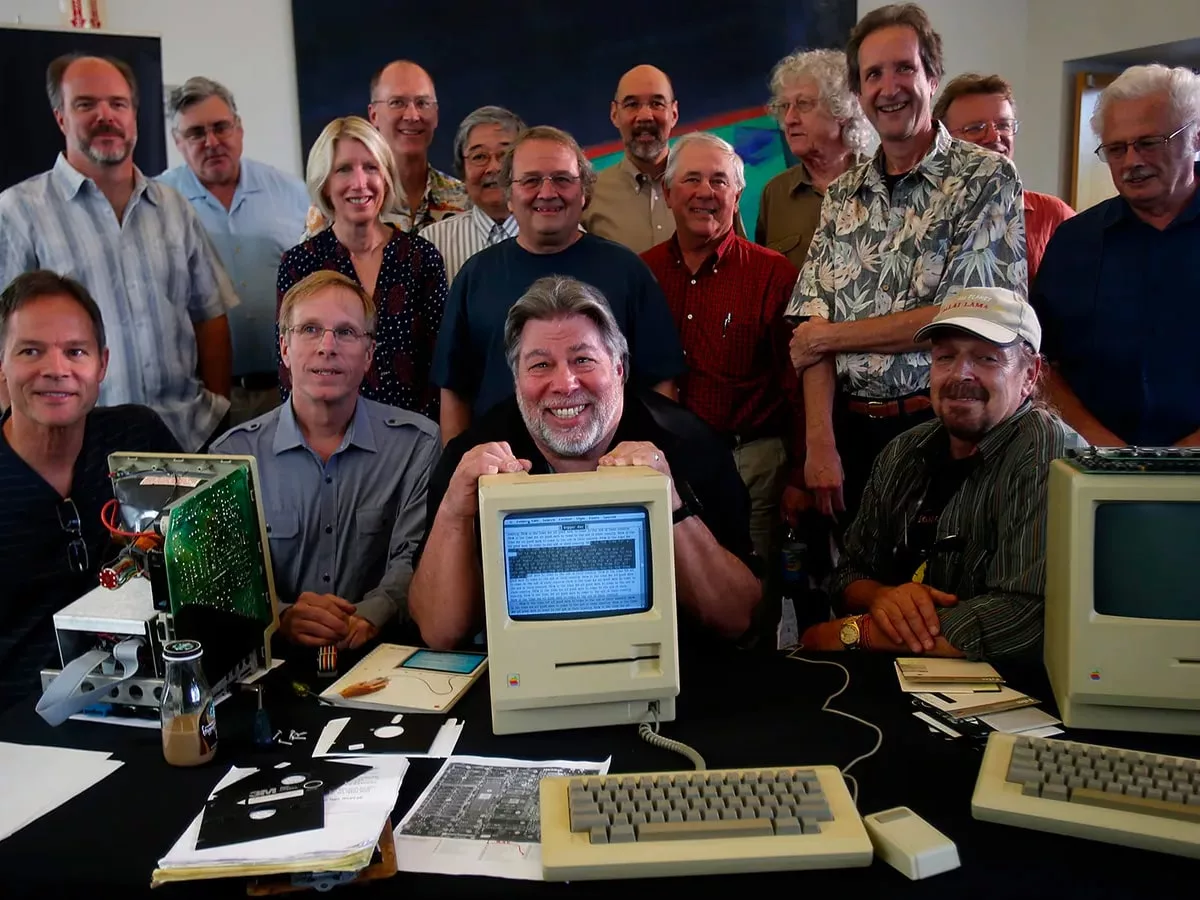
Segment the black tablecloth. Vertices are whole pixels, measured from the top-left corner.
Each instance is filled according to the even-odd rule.
[[[1195,894],[1200,862],[979,821],[971,818],[970,801],[982,753],[980,743],[937,735],[912,715],[911,701],[898,690],[891,659],[865,654],[809,655],[846,664],[852,683],[832,706],[871,721],[884,731],[880,751],[851,770],[859,779],[859,809],[866,813],[906,804],[957,843],[962,868],[913,883],[877,859],[870,868],[739,875],[624,884],[580,882],[567,885],[402,873],[375,884],[343,889],[348,897],[415,892],[420,896],[611,896],[617,889],[767,892],[772,888],[931,897],[1132,897],[1148,889],[1181,896]],[[217,709],[221,744],[214,763],[197,769],[171,768],[162,760],[158,731],[72,721],[53,729],[36,717],[31,700],[0,716],[0,740],[111,751],[126,765],[88,791],[0,843],[0,897],[146,896],[152,870],[201,807],[209,791],[231,764],[262,764],[309,755],[322,722],[348,713],[296,697],[291,685],[297,675],[286,667],[269,676],[266,704],[275,729],[306,737],[270,753],[254,752],[249,739],[253,705],[246,696],[233,697]],[[676,721],[663,724],[662,732],[699,750],[710,768],[833,764],[841,767],[873,746],[876,734],[859,723],[821,711],[821,704],[845,681],[841,670],[769,654],[728,650],[684,658]],[[456,752],[533,759],[601,760],[611,754],[613,773],[690,769],[682,756],[644,744],[632,726],[500,737],[492,735],[486,676],[450,712],[467,723]],[[1146,751],[1200,757],[1200,738],[1073,731],[1067,737]],[[244,884],[233,880],[164,885],[152,894],[160,898],[244,896]],[[396,823],[436,772],[441,761],[413,760],[396,807]],[[1010,684],[1054,705],[1043,672],[1006,670]]]

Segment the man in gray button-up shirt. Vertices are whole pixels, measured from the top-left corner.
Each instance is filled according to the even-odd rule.
[[[437,427],[426,417],[362,398],[357,391],[373,355],[374,306],[369,295],[348,278],[332,271],[319,271],[298,282],[284,297],[279,318],[282,357],[291,372],[293,391],[285,405],[232,429],[213,443],[212,453],[251,454],[257,459],[276,587],[283,609],[280,630],[291,641],[302,645],[356,648],[376,636],[383,625],[393,619],[405,620],[413,554],[424,533],[428,476],[441,451]]]

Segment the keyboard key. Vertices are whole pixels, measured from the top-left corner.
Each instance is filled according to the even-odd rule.
[[[1085,788],[1074,792],[1070,798],[1071,802],[1092,806],[1143,813],[1156,816],[1192,822],[1200,822],[1200,806],[1185,805],[1181,802],[1170,800],[1156,800],[1124,795],[1116,795],[1105,792],[1096,792]]]
[[[775,835],[771,822],[764,820],[736,820],[651,824],[643,825],[638,829],[637,836],[639,841],[661,841],[688,840],[698,838],[713,838],[740,837],[762,835]]]

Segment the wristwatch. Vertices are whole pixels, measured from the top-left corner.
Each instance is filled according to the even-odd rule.
[[[861,649],[862,629],[863,614],[846,617],[840,628],[839,637],[845,649],[850,650]]]
[[[702,505],[686,480],[679,478],[675,480],[675,489],[681,501],[680,507],[672,512],[672,525],[679,523],[692,516],[701,514]]]

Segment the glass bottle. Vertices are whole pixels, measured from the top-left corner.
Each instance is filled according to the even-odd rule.
[[[166,666],[160,710],[163,751],[168,764],[179,766],[194,766],[208,762],[216,752],[217,736],[214,698],[199,662],[203,652],[200,642],[192,640],[176,640],[163,645],[163,656]]]

